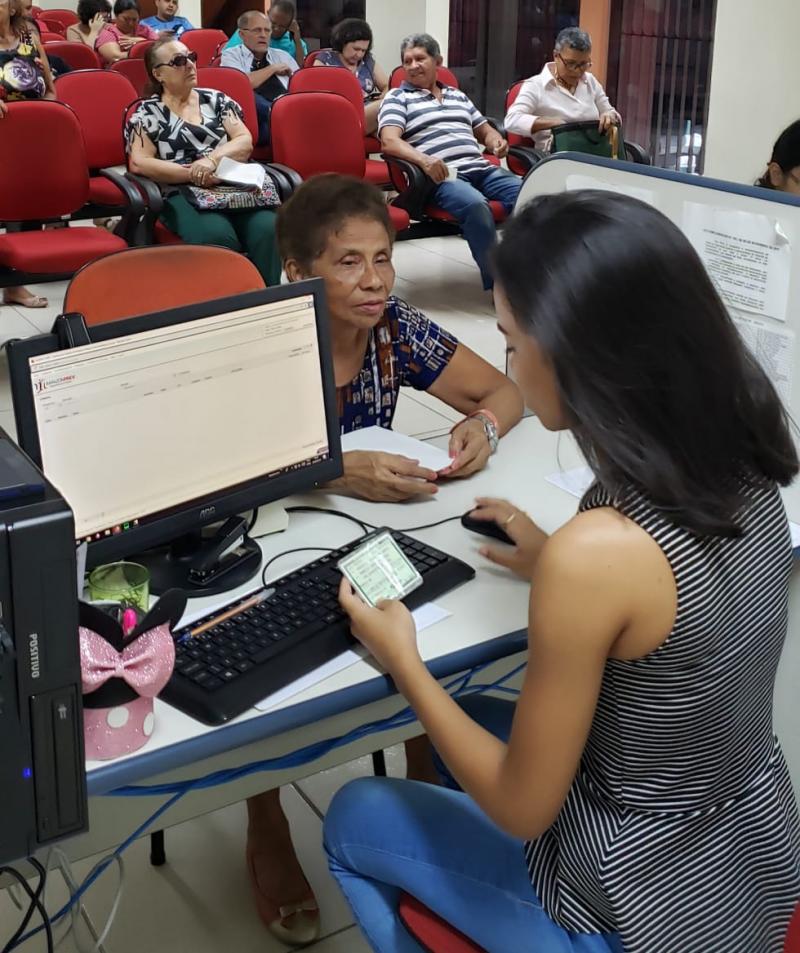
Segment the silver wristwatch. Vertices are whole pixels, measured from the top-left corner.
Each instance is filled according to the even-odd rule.
[[[485,414],[479,412],[472,415],[471,418],[479,421],[482,425],[490,447],[491,454],[495,453],[497,449],[499,438],[498,432],[494,422]]]

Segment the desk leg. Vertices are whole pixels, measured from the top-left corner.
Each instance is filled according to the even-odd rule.
[[[382,749],[372,753],[373,772],[376,777],[387,777],[387,772],[384,752]]]
[[[152,866],[161,866],[166,863],[165,846],[165,839],[164,830],[152,832],[150,838],[150,843],[151,847],[150,854],[150,862]]]

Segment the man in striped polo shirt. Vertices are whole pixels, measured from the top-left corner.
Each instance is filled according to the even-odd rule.
[[[508,153],[508,143],[491,126],[463,92],[437,81],[436,68],[443,63],[438,42],[428,34],[415,34],[406,38],[401,45],[401,57],[406,76],[402,86],[387,93],[379,112],[379,133],[384,153],[418,164],[436,185],[430,200],[453,215],[459,223],[481,273],[485,289],[493,286],[488,257],[497,236],[488,200],[500,201],[508,213],[512,211],[521,187],[521,179],[489,162],[483,155],[483,146],[500,159]]]

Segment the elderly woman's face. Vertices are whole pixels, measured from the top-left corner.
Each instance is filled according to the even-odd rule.
[[[559,51],[555,51],[555,62],[560,75],[566,79],[570,79],[574,82],[592,67],[591,50],[580,51],[566,45]]]
[[[115,22],[120,31],[125,34],[131,36],[135,34],[140,18],[138,10],[134,9],[128,9],[119,14],[116,18]]]
[[[355,68],[365,57],[369,48],[369,43],[365,40],[359,40],[344,44],[341,54],[342,60],[350,66]]]
[[[326,295],[331,318],[361,329],[369,329],[375,326],[385,310],[386,302],[394,283],[395,274],[391,259],[392,250],[389,236],[381,223],[360,217],[354,217],[346,220],[338,231],[330,235],[324,252],[313,262],[311,274],[303,277],[322,277],[325,282]]]
[[[153,71],[155,78],[168,90],[180,90],[188,86],[193,88],[196,84],[197,78],[197,64],[188,59],[189,49],[179,41],[174,41],[161,46],[157,52],[158,63],[154,64]]]

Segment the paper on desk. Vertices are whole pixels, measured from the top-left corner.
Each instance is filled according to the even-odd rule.
[[[219,163],[215,175],[222,181],[229,184],[260,188],[264,185],[266,174],[264,167],[258,163],[243,163],[224,156]]]
[[[391,453],[418,460],[421,466],[437,472],[451,465],[452,461],[446,451],[419,440],[379,426],[374,426],[344,434],[341,439],[343,452],[358,450]]]
[[[582,497],[594,480],[594,475],[590,467],[578,467],[565,471],[558,472],[545,477],[548,482],[578,498]]]
[[[348,668],[368,655],[367,650],[360,645],[353,649],[345,652],[274,693],[256,704],[255,708],[261,711],[268,711],[297,694],[323,681],[333,675]],[[412,612],[418,633],[449,617],[452,613],[433,603],[427,603]]]
[[[800,525],[790,521],[789,524],[791,536],[791,544],[793,550],[800,547]]]

